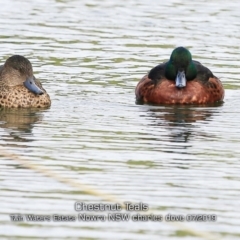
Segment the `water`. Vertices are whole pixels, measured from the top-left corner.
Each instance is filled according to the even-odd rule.
[[[13,54],[22,54],[31,60],[35,74],[42,82],[52,99],[52,107],[47,110],[0,110],[0,145],[8,151],[75,181],[87,184],[98,190],[124,200],[147,203],[151,209],[162,214],[217,214],[217,222],[183,222],[188,228],[203,232],[210,232],[225,239],[239,239],[240,233],[239,186],[240,131],[239,127],[240,109],[240,70],[239,66],[240,38],[239,1],[192,1],[172,0],[165,3],[133,0],[129,1],[42,1],[19,0],[1,1],[0,26],[0,59],[2,63]],[[77,200],[89,203],[105,203],[100,198],[91,195],[22,166],[15,160],[0,154],[0,207],[0,239],[160,239],[179,239],[201,239],[176,226],[159,222],[59,222],[26,222],[12,223],[8,214],[18,213],[25,214],[60,214],[77,215],[73,205]],[[153,67],[168,58],[173,48],[181,45],[189,48],[194,58],[210,68],[216,76],[220,77],[226,90],[225,103],[215,106],[155,106],[135,104],[134,88],[141,77]]]

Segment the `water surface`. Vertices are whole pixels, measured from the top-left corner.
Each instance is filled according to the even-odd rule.
[[[22,54],[31,60],[36,75],[42,82],[52,99],[52,108],[45,110],[0,110],[0,145],[6,150],[68,178],[94,187],[98,190],[124,200],[147,203],[151,209],[162,214],[217,214],[217,222],[183,222],[187,227],[202,232],[209,232],[225,239],[239,239],[240,233],[239,187],[240,131],[239,127],[240,109],[240,69],[239,65],[240,39],[239,1],[191,1],[173,0],[165,2],[150,2],[145,0],[117,1],[61,1],[29,0],[17,1],[1,1],[0,26],[0,59],[2,63],[13,54]],[[141,222],[31,222],[14,223],[10,221],[9,214],[17,213],[26,214],[78,214],[74,210],[74,203],[79,200],[88,203],[102,203],[101,199],[59,182],[54,179],[22,166],[15,160],[0,154],[0,207],[0,239],[7,239],[164,239],[201,239],[176,226],[165,223]],[[181,45],[189,48],[194,58],[210,68],[216,76],[220,77],[226,90],[225,103],[213,106],[155,106],[135,104],[134,88],[141,77],[157,64],[168,59],[172,49]]]

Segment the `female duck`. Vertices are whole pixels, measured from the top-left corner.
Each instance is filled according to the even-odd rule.
[[[22,56],[18,55],[14,55],[6,60],[5,64],[0,67],[0,107],[19,108],[28,108],[32,107],[43,108],[49,107],[51,105],[51,101],[49,96],[38,80],[34,77],[33,72],[32,66],[29,60]]]
[[[163,63],[153,68],[148,74],[142,78],[136,87],[135,92],[137,101],[141,102],[157,104],[204,104],[222,101],[224,97],[224,90],[221,81],[207,68],[200,63],[193,60],[190,52],[185,47],[179,47],[174,49],[168,62]]]

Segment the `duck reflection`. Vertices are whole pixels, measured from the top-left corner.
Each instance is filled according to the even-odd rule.
[[[205,124],[212,120],[214,114],[218,111],[218,107],[222,106],[222,103],[212,105],[196,106],[180,106],[182,105],[169,106],[149,107],[148,112],[148,117],[150,114],[152,121],[149,125],[159,126],[163,126],[168,129],[170,133],[168,141],[173,142],[189,142],[192,135],[200,135],[205,136],[208,134],[199,132],[199,124],[193,124],[196,123],[203,123]],[[186,145],[183,147],[187,147]]]
[[[36,109],[10,109],[0,108],[0,128],[2,128],[2,131],[0,130],[1,139],[13,146],[14,144],[14,146],[19,142],[29,142],[33,141],[33,138],[31,138],[32,134],[32,130],[34,126],[34,123],[41,121],[43,119],[43,115],[42,110]],[[18,147],[20,147],[19,144]]]

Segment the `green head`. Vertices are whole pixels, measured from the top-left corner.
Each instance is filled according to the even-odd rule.
[[[167,62],[165,72],[165,76],[170,80],[175,80],[176,86],[176,87],[181,88],[185,87],[186,85],[187,80],[191,80],[195,78],[197,74],[197,70],[192,60],[192,58],[191,54],[186,48],[182,47],[177,47],[179,48],[174,49],[172,53],[169,61]]]

